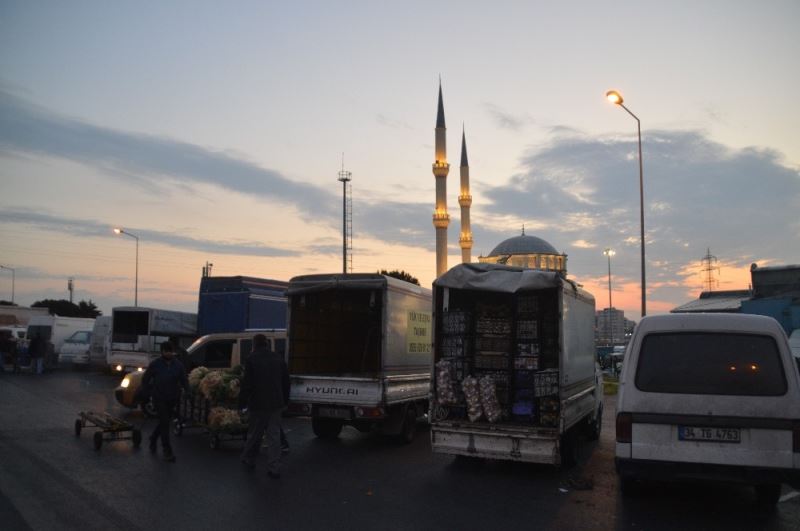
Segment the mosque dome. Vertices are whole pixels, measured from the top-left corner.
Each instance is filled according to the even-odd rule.
[[[510,238],[505,240],[496,246],[488,256],[514,255],[531,254],[550,254],[555,255],[559,254],[553,246],[543,239],[533,236],[523,234],[522,235]]]
[[[565,275],[567,255],[560,253],[548,242],[535,236],[526,235],[523,228],[521,235],[504,240],[495,247],[488,256],[481,256],[477,259],[482,263],[496,263],[541,270],[555,271]]]

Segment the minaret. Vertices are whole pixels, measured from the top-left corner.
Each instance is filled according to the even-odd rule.
[[[461,231],[459,241],[462,253],[462,263],[471,263],[471,250],[473,243],[470,221],[470,209],[472,202],[472,196],[470,195],[469,178],[469,169],[464,129],[462,124],[462,141],[460,171],[460,193],[458,199],[459,204],[461,208]]]
[[[449,216],[447,212],[446,187],[446,181],[449,171],[446,153],[446,131],[441,84],[440,78],[437,119],[435,131],[435,161],[431,167],[436,180],[436,201],[433,222],[436,232],[436,274],[437,278],[447,271],[447,230],[449,223]]]

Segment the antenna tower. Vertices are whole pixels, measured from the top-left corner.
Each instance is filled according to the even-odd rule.
[[[719,285],[719,281],[715,277],[715,273],[719,273],[720,269],[717,264],[718,262],[717,256],[711,255],[709,247],[707,249],[707,253],[702,260],[702,267],[701,272],[704,278],[703,283],[704,291],[710,292]]]
[[[338,175],[338,181],[342,182],[343,188],[343,202],[342,206],[343,222],[342,227],[343,245],[342,249],[343,273],[347,274],[353,270],[352,261],[352,190],[351,185],[352,173],[344,169],[344,154],[342,154],[342,168]]]

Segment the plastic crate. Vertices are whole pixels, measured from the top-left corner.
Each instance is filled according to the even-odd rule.
[[[558,395],[559,373],[557,370],[546,370],[534,373],[534,389],[537,397],[544,397]]]
[[[446,334],[461,335],[465,335],[469,328],[471,317],[469,312],[459,311],[449,311],[442,314],[442,333]]]

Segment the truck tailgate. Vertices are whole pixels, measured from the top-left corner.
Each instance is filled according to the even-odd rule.
[[[457,455],[547,464],[560,464],[558,429],[551,429],[478,424],[447,422],[436,422],[432,427],[431,434],[432,448],[434,452]]]
[[[305,375],[292,375],[290,379],[290,401],[300,403],[329,404],[341,404],[367,406],[378,406],[384,398],[384,384],[381,378],[336,377]]]

